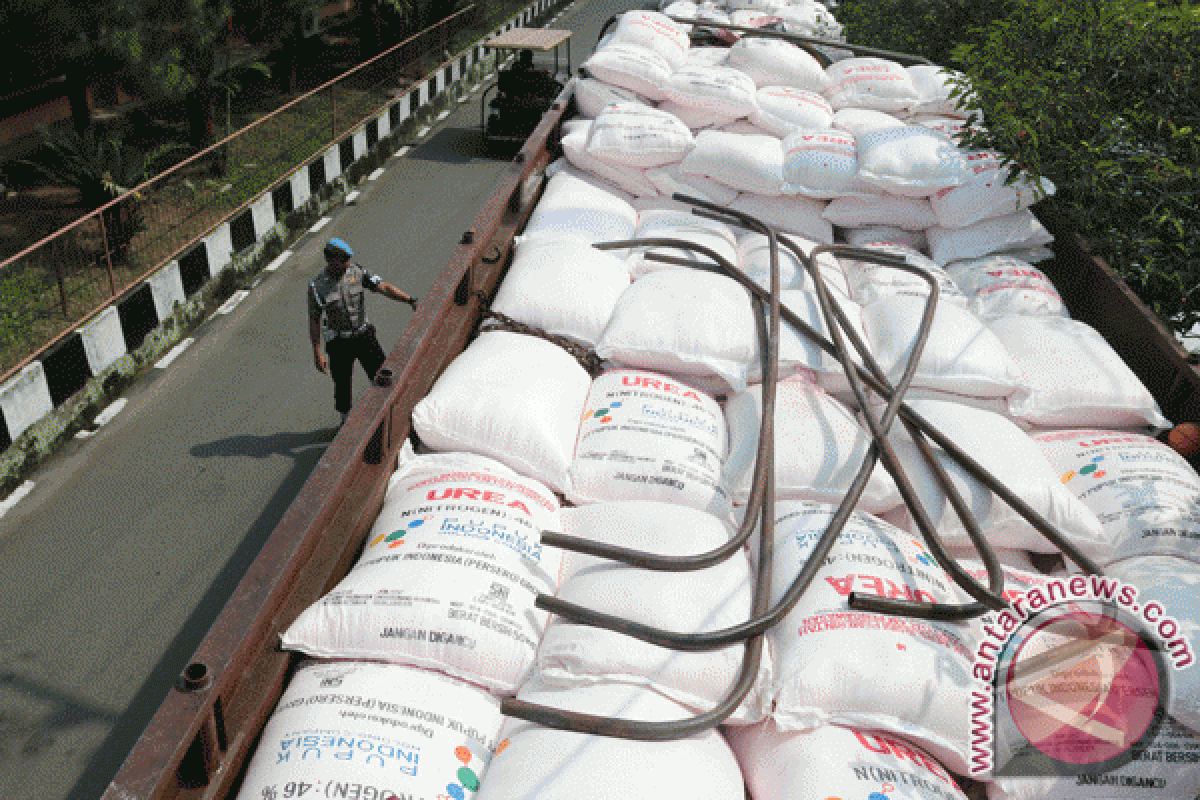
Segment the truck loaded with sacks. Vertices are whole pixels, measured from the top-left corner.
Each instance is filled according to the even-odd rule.
[[[1009,175],[1002,155],[959,147],[958,78],[930,64],[841,42],[836,21],[820,4],[684,2],[621,14],[512,162],[367,393],[277,527],[110,786],[105,798],[613,799],[896,800],[1121,798],[1195,800],[1200,786],[1200,487],[1193,460],[1200,378],[1181,347],[1083,242],[1033,210],[1053,186]]]

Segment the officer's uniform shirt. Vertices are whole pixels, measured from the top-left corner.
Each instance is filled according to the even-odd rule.
[[[365,306],[365,289],[378,293],[382,278],[356,264],[350,264],[339,281],[334,279],[324,269],[309,283],[308,296],[308,310],[310,319],[324,318],[325,340],[340,336],[348,336],[363,332],[368,324]]]

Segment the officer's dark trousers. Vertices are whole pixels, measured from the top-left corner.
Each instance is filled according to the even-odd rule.
[[[352,407],[352,383],[353,367],[356,360],[360,362],[369,379],[373,378],[376,372],[385,360],[386,356],[377,338],[374,326],[370,325],[363,333],[349,337],[337,337],[328,341],[326,345],[331,375],[334,382],[335,392],[335,409],[339,412],[348,412]]]

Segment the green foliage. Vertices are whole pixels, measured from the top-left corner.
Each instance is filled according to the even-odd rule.
[[[1019,169],[1051,180],[1058,190],[1045,204],[1084,236],[1168,326],[1184,332],[1200,319],[1200,139],[1200,11],[1193,3],[1155,3],[1138,0],[1010,0],[978,3],[973,11],[949,15],[943,25],[922,13],[959,2],[922,3],[907,24],[893,0],[877,0],[845,7],[848,40],[884,47],[915,50],[939,63],[964,71],[975,94],[966,104],[986,125],[962,141],[967,146],[993,148],[1007,154],[1014,177]],[[868,25],[864,17],[875,7],[890,13]],[[938,33],[923,43],[919,32],[924,25]]]
[[[1010,4],[1004,0],[850,0],[838,6],[835,15],[844,28],[846,41],[925,57],[938,64],[955,66],[952,55],[958,45],[976,41],[979,29],[998,16],[1003,15]]]

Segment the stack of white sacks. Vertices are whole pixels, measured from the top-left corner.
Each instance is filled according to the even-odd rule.
[[[1053,186],[1006,185],[997,154],[963,151],[948,134],[963,124],[944,72],[868,58],[843,58],[826,69],[799,47],[770,39],[744,39],[729,48],[692,48],[685,28],[657,12],[632,11],[588,61],[575,95],[583,116],[564,125],[563,153],[520,240],[492,308],[522,322],[596,349],[607,370],[593,379],[564,350],[540,338],[487,329],[449,366],[412,415],[425,455],[405,453],[359,562],[344,580],[284,632],[283,645],[318,658],[298,674],[269,726],[242,793],[247,798],[289,781],[343,782],[414,796],[509,798],[742,798],[745,784],[754,799],[961,796],[969,759],[968,696],[980,623],[931,622],[852,611],[849,592],[954,604],[967,598],[930,556],[892,478],[877,465],[851,520],[805,596],[770,636],[755,688],[721,730],[675,742],[634,742],[552,730],[499,716],[497,698],[508,695],[562,709],[654,721],[682,719],[715,707],[738,678],[743,647],[684,654],[551,617],[533,606],[540,593],[679,633],[721,630],[749,617],[755,574],[747,552],[698,573],[654,573],[542,546],[540,533],[552,531],[670,556],[708,552],[735,536],[750,489],[762,406],[760,355],[750,294],[722,273],[655,262],[655,252],[707,264],[694,250],[658,246],[601,251],[592,244],[637,238],[677,238],[705,247],[770,287],[767,238],[695,215],[668,197],[678,191],[754,215],[787,233],[805,252],[836,239],[903,256],[934,274],[942,295],[909,403],[1099,563],[1159,596],[1195,632],[1200,610],[1200,476],[1149,434],[1168,425],[1143,385],[1097,333],[1070,318],[1049,279],[1033,265],[1051,239],[1027,207]],[[840,364],[793,330],[782,337],[775,428],[776,561],[771,599],[782,596],[856,474],[871,443]],[[928,290],[924,282],[896,269],[824,255],[819,276],[893,382],[911,351]],[[946,457],[945,466],[1005,564],[1010,589],[1040,585],[1029,554],[1058,552],[1028,523]],[[952,551],[973,558],[966,532],[898,424],[892,440],[923,504]],[[679,1],[666,10],[673,15],[744,23],[768,11],[802,30],[837,33],[828,13],[811,4],[725,9]],[[812,277],[784,250],[780,259],[784,305],[824,332]],[[994,797],[1088,797],[1073,781],[1036,785],[998,781],[988,786]],[[1191,672],[1177,681],[1170,712],[1184,725],[1200,730],[1200,683]],[[1200,752],[1200,742],[1185,730],[1182,748]]]

